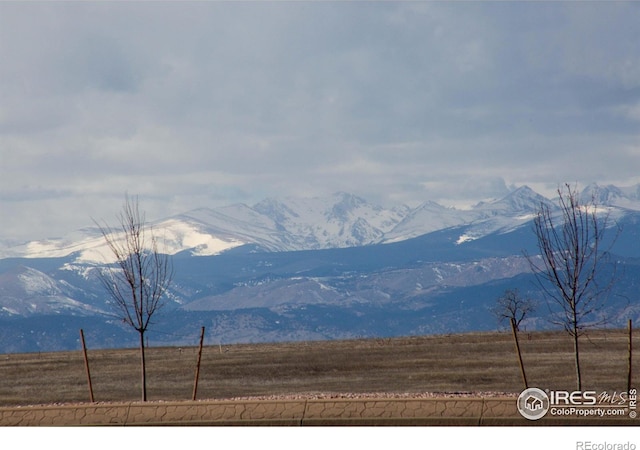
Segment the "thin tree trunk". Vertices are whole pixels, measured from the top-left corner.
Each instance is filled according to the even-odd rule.
[[[577,330],[573,332],[574,343],[575,365],[576,370],[577,390],[580,391],[582,386],[581,375],[580,363],[579,352],[579,347]]]
[[[93,390],[90,370],[89,363],[86,346],[83,329],[80,329],[80,334],[83,353],[85,368],[86,373],[87,377],[91,403],[95,403]]]
[[[196,400],[197,392],[199,377],[201,362],[203,346],[205,330],[204,325],[201,329],[201,334],[200,338],[198,355],[195,375],[193,392],[192,399],[194,401]]]
[[[577,304],[574,297],[571,301],[570,306],[572,315],[571,320],[572,332],[574,348],[575,362],[576,376],[577,390],[580,391],[582,386],[581,375],[580,361],[579,354],[579,326],[577,314]],[[575,297],[575,291],[574,294]]]
[[[139,331],[140,341],[140,346],[141,368],[141,372],[142,394],[142,402],[146,402],[147,398],[146,377],[146,365],[145,356],[144,335],[144,331]]]
[[[521,352],[517,335],[515,319],[510,318],[511,327],[515,343],[516,350],[518,357],[519,365],[521,373],[523,380],[525,390],[528,388],[528,384],[524,367]]]

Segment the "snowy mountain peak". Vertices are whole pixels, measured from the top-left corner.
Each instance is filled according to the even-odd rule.
[[[343,221],[347,221],[354,216],[358,209],[369,206],[373,211],[379,211],[381,208],[372,205],[368,205],[364,199],[348,193],[339,192],[333,195],[336,201],[332,208],[328,218]]]
[[[299,215],[284,203],[274,198],[268,198],[253,206],[253,210],[272,219],[277,223],[285,221],[291,218],[299,217]]]
[[[580,199],[583,203],[587,203],[593,200],[597,205],[623,208],[633,210],[640,210],[640,184],[630,187],[619,187],[612,185],[601,186],[596,183],[591,183],[580,193]]]
[[[436,202],[430,200],[425,202],[424,202],[417,207],[416,210],[437,211],[443,211],[449,209],[450,209]]]
[[[476,205],[473,209],[479,211],[483,211],[495,215],[501,214],[506,215],[522,215],[531,214],[538,210],[542,204],[546,204],[553,208],[554,206],[547,198],[537,193],[527,186],[521,186],[500,199],[490,202],[482,202]]]
[[[268,217],[274,221],[274,230],[280,233],[280,240],[285,250],[314,249],[365,245],[378,242],[385,233],[397,225],[404,217],[403,209],[387,210],[379,206],[370,204],[362,198],[345,192],[338,192],[326,197],[271,199],[267,199],[255,205],[253,209],[257,212]]]
[[[609,206],[615,204],[618,199],[627,198],[620,188],[612,185],[600,186],[596,183],[591,183],[580,193],[580,200],[584,203],[594,201],[599,205]]]

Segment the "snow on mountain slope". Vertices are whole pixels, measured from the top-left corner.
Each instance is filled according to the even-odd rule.
[[[408,208],[402,207],[388,210],[369,203],[359,197],[345,193],[336,193],[329,197],[321,198],[288,198],[282,201],[274,199],[267,199],[255,205],[253,209],[272,219],[285,238],[283,244],[290,246],[288,250],[303,249],[314,249],[359,246],[379,242],[385,234],[398,224],[408,212]]]
[[[555,205],[548,199],[536,193],[527,186],[523,186],[516,189],[500,199],[490,202],[481,202],[473,207],[474,211],[485,214],[487,216],[505,215],[510,217],[530,214],[536,211],[540,208],[541,204],[545,204],[551,208],[555,208]]]
[[[240,245],[249,243],[256,244],[270,251],[284,250],[276,223],[268,217],[243,204],[236,204],[215,209],[201,208],[173,217],[173,220],[185,222],[191,224],[202,232],[207,233],[219,239],[229,242],[235,242]],[[157,226],[162,229],[162,222]]]
[[[488,202],[482,202],[474,206],[470,212],[474,216],[470,226],[463,235],[459,237],[457,244],[477,239],[495,232],[504,233],[515,229],[526,224],[535,218],[537,212],[542,204],[547,205],[553,212],[557,207],[550,200],[536,193],[527,186],[523,186],[511,192],[506,196],[500,199]]]
[[[4,258],[15,257],[38,258],[54,258],[67,256],[74,253],[83,252],[90,252],[94,249],[104,244],[102,237],[98,229],[86,228],[70,234],[62,238],[55,238],[33,241],[13,246],[7,249],[2,249],[0,256]]]
[[[174,254],[187,249],[191,249],[194,256],[206,256],[215,255],[227,250],[244,244],[245,242],[238,240],[233,237],[227,237],[224,239],[211,233],[204,227],[199,227],[195,224],[174,219],[170,219],[162,222],[157,226],[158,240],[163,250],[169,254]]]
[[[419,206],[413,210],[395,227],[389,232],[385,234],[384,243],[398,242],[416,237],[435,231],[447,228],[471,223],[475,219],[475,214],[471,211],[452,208],[447,208],[436,203],[429,201]]]
[[[215,255],[232,248],[247,244],[255,244],[269,251],[288,251],[345,247],[365,245],[379,242],[387,232],[400,222],[409,211],[408,207],[400,207],[389,210],[370,204],[358,197],[343,192],[328,197],[300,199],[290,198],[281,201],[272,199],[265,200],[252,207],[241,204],[232,205],[215,209],[201,208],[152,223],[153,230],[161,247],[169,254],[188,251],[197,256]],[[88,228],[63,238],[35,241],[0,251],[0,258],[5,257],[62,257],[77,253],[77,261],[103,263],[113,261],[110,253],[98,228]]]
[[[4,257],[48,258],[64,257],[75,253],[77,262],[90,263],[109,263],[114,262],[114,258],[101,233],[97,228],[92,231],[63,238],[34,241],[12,248],[5,252]],[[153,227],[153,232],[157,236],[160,250],[170,254],[174,254],[187,249],[192,249],[194,255],[213,255],[245,243],[233,238],[220,238],[204,230],[196,224],[169,218]]]
[[[91,315],[101,312],[98,309],[75,300],[71,298],[73,288],[55,280],[42,272],[28,267],[20,266],[0,274],[0,315],[19,316],[29,316],[37,314],[60,314]]]
[[[548,199],[523,186],[513,191],[503,198],[488,202],[482,202],[469,209],[462,210],[453,208],[446,208],[434,202],[427,202],[415,209],[393,230],[385,236],[385,242],[397,242],[429,233],[437,230],[464,225],[471,225],[464,235],[460,236],[458,243],[476,239],[496,231],[513,229],[531,220],[542,203],[555,207]]]
[[[413,209],[403,205],[392,208],[382,208],[352,194],[338,193],[325,197],[305,198],[266,199],[251,207],[242,203],[214,209],[201,208],[155,222],[152,225],[161,245],[170,254],[187,251],[196,256],[210,256],[247,244],[253,244],[267,251],[289,251],[352,247],[374,244],[398,242],[447,228],[465,226],[465,233],[458,238],[458,243],[474,240],[494,232],[506,232],[529,223],[542,203],[557,208],[552,201],[524,186],[514,190],[503,198],[480,203],[469,209],[450,208],[428,201]],[[12,247],[0,249],[0,258],[15,257],[39,258],[62,257],[75,254],[78,262],[101,263],[110,261],[110,253],[99,230],[95,228],[86,228],[63,238],[35,241]],[[630,211],[640,211],[640,185],[631,188],[603,187],[594,184],[587,187],[582,193],[583,198],[594,196],[616,219]]]
[[[630,187],[618,187],[611,185],[600,186],[593,182],[583,190],[580,197],[583,202],[588,202],[593,198],[598,205],[612,207],[616,207],[636,211],[640,211],[640,184]]]

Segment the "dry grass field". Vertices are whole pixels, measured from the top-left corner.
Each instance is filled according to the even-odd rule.
[[[410,394],[454,392],[482,392],[519,393],[523,386],[512,337],[510,333],[477,333],[400,338],[267,344],[244,344],[204,347],[198,389],[198,399],[215,399],[260,396],[277,396],[360,393]],[[17,405],[88,402],[89,394],[82,351],[73,352],[37,353],[0,355],[0,406]],[[529,385],[548,389],[574,389],[575,380],[571,339],[561,332],[539,332],[519,335]],[[592,332],[582,339],[583,383],[586,390],[626,391],[627,377],[627,330],[604,330]],[[198,348],[152,347],[147,350],[148,400],[190,400],[192,396]],[[96,402],[137,401],[140,397],[139,355],[137,349],[93,350],[88,351],[95,398]],[[640,364],[634,360],[634,373],[638,374]],[[634,348],[640,348],[640,339],[634,339]]]

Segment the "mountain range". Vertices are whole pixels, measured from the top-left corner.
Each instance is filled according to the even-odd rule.
[[[324,198],[268,198],[252,206],[237,204],[214,209],[200,208],[151,223],[166,252],[174,256],[175,277],[165,304],[148,333],[151,345],[195,345],[201,325],[207,328],[207,343],[251,342],[369,337],[490,330],[499,326],[490,310],[504,290],[514,288],[541,303],[539,309],[524,322],[529,329],[549,328],[548,311],[524,253],[536,254],[537,246],[531,223],[542,203],[555,210],[557,203],[523,186],[496,200],[482,202],[469,209],[448,208],[429,200],[418,206],[380,207],[352,194],[340,192]],[[0,247],[0,352],[78,349],[78,328],[83,328],[91,346],[106,347],[135,345],[136,336],[117,319],[96,274],[112,260],[99,227],[89,227],[59,238]],[[640,308],[635,298],[640,271],[640,185],[628,188],[592,184],[580,193],[584,199],[594,198],[616,226],[607,231],[617,266],[615,289],[602,312],[613,327],[640,317]]]

